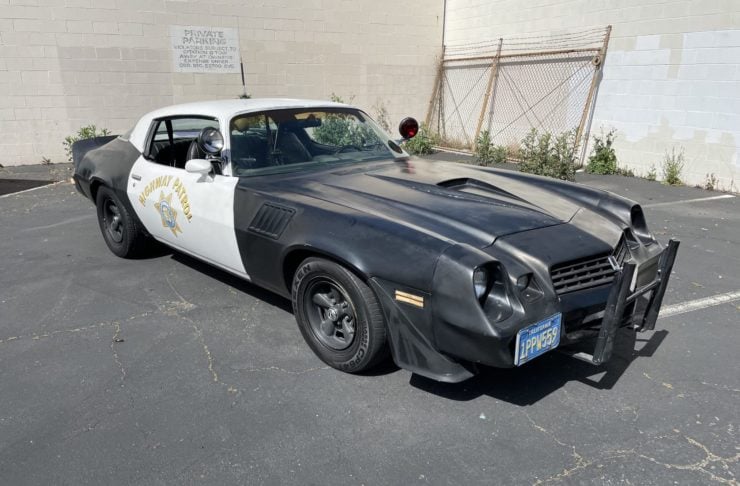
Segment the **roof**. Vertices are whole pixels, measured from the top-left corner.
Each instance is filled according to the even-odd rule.
[[[142,118],[157,118],[162,116],[183,115],[204,115],[217,117],[223,119],[229,118],[238,113],[253,111],[259,111],[271,109],[290,108],[342,107],[346,107],[349,105],[329,101],[285,98],[256,98],[252,99],[229,99],[197,102],[174,105],[158,109],[147,114]]]
[[[351,107],[345,104],[330,101],[283,98],[255,98],[253,99],[228,99],[196,102],[174,105],[158,109],[146,114],[139,119],[130,136],[130,141],[138,150],[143,152],[147,132],[153,119],[167,116],[188,115],[196,115],[214,117],[224,121],[239,113],[277,109],[300,108],[339,107]]]

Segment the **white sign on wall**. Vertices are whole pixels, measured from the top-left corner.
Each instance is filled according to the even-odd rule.
[[[238,30],[233,28],[191,26],[173,26],[170,29],[174,66],[175,72],[228,73],[240,73]]]

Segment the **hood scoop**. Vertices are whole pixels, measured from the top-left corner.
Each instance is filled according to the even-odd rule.
[[[502,197],[514,200],[520,203],[524,203],[530,205],[527,201],[518,196],[491,184],[472,178],[457,178],[439,182],[437,186],[449,189],[485,197],[494,197],[498,198]]]

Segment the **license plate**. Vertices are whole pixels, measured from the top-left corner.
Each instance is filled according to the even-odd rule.
[[[555,315],[520,330],[517,334],[515,350],[515,365],[519,366],[557,347],[560,341],[561,327],[561,313]]]

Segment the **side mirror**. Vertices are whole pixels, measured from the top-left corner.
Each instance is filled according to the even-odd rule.
[[[399,127],[399,131],[404,140],[407,140],[412,138],[418,133],[419,129],[419,124],[414,118],[410,117],[406,117],[400,122]]]
[[[203,175],[208,174],[212,171],[211,161],[204,159],[192,159],[187,161],[185,166],[185,170],[190,173],[195,173]]]
[[[217,128],[207,127],[202,129],[198,137],[197,142],[200,149],[207,154],[214,156],[219,154],[222,150],[224,146],[224,139],[222,134]]]

